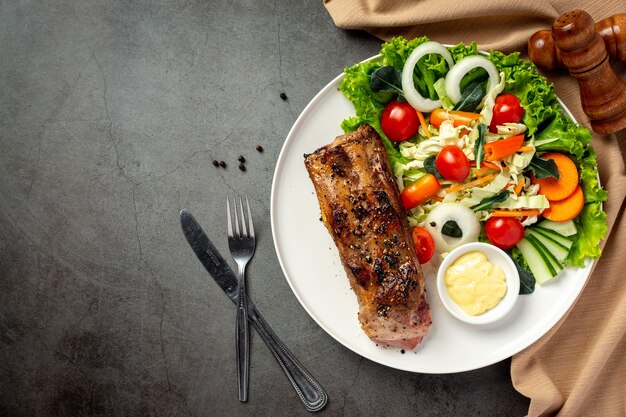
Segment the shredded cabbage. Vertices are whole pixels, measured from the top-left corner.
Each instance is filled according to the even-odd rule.
[[[537,209],[542,210],[547,209],[550,205],[548,199],[543,195],[538,195],[530,196],[525,195],[521,196],[515,196],[515,198],[510,198],[502,203],[495,205],[496,208],[507,209]]]
[[[506,81],[506,77],[504,72],[500,72],[500,82],[490,88],[485,97],[483,107],[480,113],[483,117],[482,118],[482,122],[489,125],[493,116],[493,108],[495,104],[495,99],[504,89]]]
[[[497,125],[497,135],[502,138],[505,138],[519,135],[524,133],[528,130],[525,124],[519,123],[504,123],[504,125]]]
[[[441,102],[443,109],[450,110],[454,108],[454,104],[448,96],[445,87],[445,78],[441,78],[435,82],[433,86]]]

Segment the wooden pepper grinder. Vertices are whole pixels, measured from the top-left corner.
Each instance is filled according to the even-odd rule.
[[[553,23],[552,34],[555,45],[561,52],[561,57],[570,74],[578,80],[583,110],[590,119],[592,128],[595,132],[603,134],[613,133],[626,127],[626,83],[617,76],[609,64],[607,50],[602,39],[595,29],[594,21],[589,14],[581,10],[573,10],[562,15]]]
[[[611,16],[600,21],[595,24],[595,31],[602,37],[608,52],[610,59],[618,61],[626,61],[626,13]],[[565,68],[560,55],[560,50],[555,47],[551,30],[547,29],[543,29],[536,32],[531,36],[528,42],[528,49],[529,59],[539,68],[550,71],[556,68]]]

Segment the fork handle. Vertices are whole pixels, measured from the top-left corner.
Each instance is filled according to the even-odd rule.
[[[249,376],[249,362],[250,355],[249,348],[248,305],[245,287],[245,282],[241,277],[239,281],[236,321],[236,348],[237,364],[238,386],[238,397],[240,402],[246,402],[248,398]]]
[[[251,320],[252,324],[270,350],[276,360],[279,364],[308,411],[313,412],[321,410],[326,404],[328,400],[328,396],[321,386],[315,379],[287,348],[270,327],[258,311],[251,301],[248,306],[249,319]]]

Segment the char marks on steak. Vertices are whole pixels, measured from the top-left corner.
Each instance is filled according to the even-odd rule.
[[[370,125],[362,125],[357,131],[337,137],[332,143],[305,156],[305,164],[316,191],[324,223],[338,248],[340,257],[360,306],[358,317],[364,331],[374,342],[411,349],[421,342],[431,322],[430,310],[424,296],[424,277],[412,244],[410,232],[394,175],[392,173],[382,139]]]

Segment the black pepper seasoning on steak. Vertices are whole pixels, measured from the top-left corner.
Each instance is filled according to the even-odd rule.
[[[424,279],[413,246],[409,229],[397,186],[382,141],[373,128],[364,124],[357,131],[337,137],[334,142],[305,156],[305,164],[315,188],[324,222],[337,246],[341,260],[360,305],[359,320],[366,334],[375,342],[412,349],[427,332],[430,321],[430,309],[418,309],[419,305],[425,304],[423,291]]]

